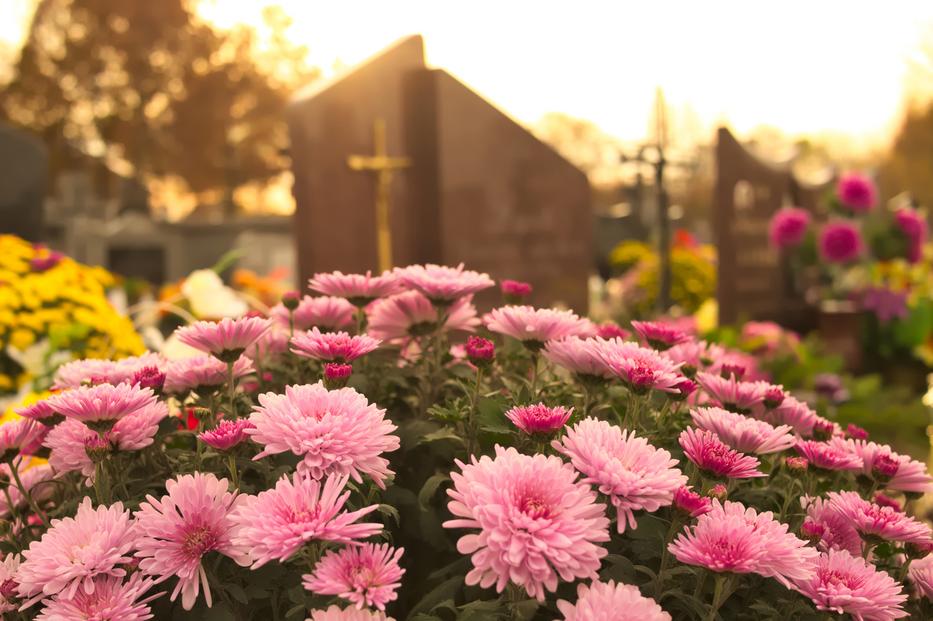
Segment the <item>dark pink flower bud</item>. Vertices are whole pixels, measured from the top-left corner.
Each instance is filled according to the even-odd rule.
[[[900,466],[900,462],[889,454],[885,453],[879,453],[874,458],[872,465],[872,474],[877,480],[885,482],[888,481],[896,475]]]
[[[823,418],[819,418],[813,426],[813,435],[815,439],[822,441],[829,440],[834,435],[835,427],[832,422]]]
[[[500,286],[503,294],[507,300],[516,302],[524,299],[532,293],[533,289],[529,283],[513,280],[502,280]]]
[[[352,365],[341,363],[328,363],[324,365],[324,384],[329,389],[342,388],[346,385],[353,372]]]
[[[721,366],[720,373],[722,377],[728,379],[732,376],[734,376],[736,380],[742,380],[747,369],[742,365],[727,363]]]
[[[149,366],[140,369],[135,373],[131,381],[131,385],[137,385],[141,388],[150,388],[156,393],[161,392],[167,375],[154,366]]]
[[[785,465],[789,470],[796,471],[806,471],[809,466],[809,462],[806,458],[802,457],[789,457],[785,459]]]
[[[869,437],[869,433],[864,429],[849,422],[846,429],[846,434],[851,438],[855,440],[867,440]]]
[[[293,311],[298,308],[301,300],[301,293],[294,291],[288,291],[282,295],[281,301],[283,306],[289,311]]]
[[[772,409],[776,408],[783,403],[785,396],[783,389],[777,386],[772,386],[765,391],[764,402],[765,408]]]
[[[693,517],[698,517],[709,512],[712,508],[712,504],[710,498],[701,496],[688,487],[684,486],[675,491],[673,500],[676,507],[681,511]]]
[[[715,498],[721,501],[726,499],[727,495],[727,489],[725,485],[720,483],[715,485],[707,492],[707,496],[711,498]]]
[[[465,347],[466,354],[470,361],[477,365],[490,363],[495,358],[495,346],[493,342],[487,339],[476,336],[470,336],[467,340]]]
[[[873,502],[877,505],[890,507],[899,512],[903,512],[903,508],[900,502],[895,499],[890,497],[883,493],[879,492],[874,495]]]
[[[630,337],[631,333],[623,328],[612,322],[606,322],[597,327],[597,336],[604,339],[620,338],[624,340]]]

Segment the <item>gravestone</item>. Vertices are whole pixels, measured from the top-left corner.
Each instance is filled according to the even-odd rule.
[[[338,80],[295,96],[288,112],[296,205],[295,230],[299,265],[302,282],[318,271],[363,271],[377,268],[375,197],[377,189],[374,176],[348,168],[347,157],[374,154],[373,126],[384,122],[388,156],[407,158],[407,165],[394,171],[391,181],[389,219],[394,265],[430,262],[452,264],[464,263],[471,269],[488,272],[493,277],[526,280],[535,286],[534,304],[550,304],[557,301],[584,312],[587,304],[587,280],[592,270],[592,224],[586,175],[444,70],[425,67],[422,37],[414,36],[402,40]]]
[[[10,233],[34,242],[42,239],[43,215],[48,169],[48,157],[44,145],[33,135],[8,125],[0,123],[0,233]]]
[[[814,319],[813,310],[796,286],[788,264],[770,244],[768,231],[771,218],[781,207],[790,205],[815,210],[821,189],[799,182],[788,167],[775,165],[762,160],[742,146],[726,128],[719,128],[716,152],[717,172],[714,200],[714,225],[718,255],[718,290],[719,322],[724,325],[743,320],[771,320],[799,330],[811,327]]]

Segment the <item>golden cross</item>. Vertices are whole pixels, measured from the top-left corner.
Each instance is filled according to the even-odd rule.
[[[390,211],[390,184],[394,171],[406,168],[411,165],[410,159],[405,157],[391,157],[387,155],[386,132],[386,124],[384,119],[375,119],[373,126],[373,155],[350,155],[346,161],[351,170],[372,172],[376,174],[376,184],[375,203],[378,259],[380,272],[392,269],[391,227],[389,219]]]

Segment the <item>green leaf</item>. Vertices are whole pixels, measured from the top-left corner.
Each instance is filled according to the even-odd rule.
[[[429,509],[430,504],[438,489],[442,484],[450,480],[450,475],[439,473],[427,478],[418,495],[419,506],[424,510]]]
[[[413,619],[417,613],[424,613],[429,612],[445,600],[449,599],[453,599],[463,583],[463,576],[454,576],[441,583],[422,597],[422,598],[412,609],[408,618]]]
[[[400,515],[398,511],[394,506],[387,504],[380,504],[377,509],[377,511],[385,515],[390,515],[394,520],[396,525],[400,525]]]
[[[416,445],[419,445],[442,441],[451,441],[462,445],[465,444],[463,438],[453,430],[447,427],[425,434],[421,439],[416,442]]]

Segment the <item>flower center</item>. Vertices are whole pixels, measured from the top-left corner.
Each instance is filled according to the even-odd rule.
[[[525,498],[520,502],[519,507],[523,514],[533,519],[537,519],[549,517],[551,512],[549,504],[541,499],[534,496],[530,496]]]
[[[212,529],[207,526],[199,526],[188,532],[184,539],[183,546],[183,550],[187,556],[195,558],[200,558],[203,554],[216,548],[218,543],[218,539]]]

